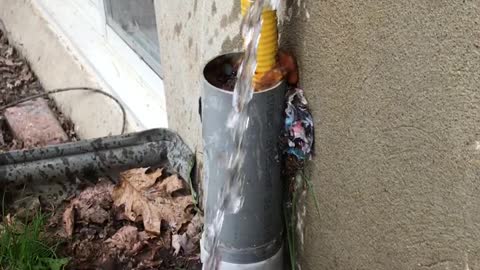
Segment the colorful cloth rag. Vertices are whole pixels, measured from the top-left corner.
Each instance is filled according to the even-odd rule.
[[[287,106],[285,110],[286,116],[285,118],[284,135],[287,141],[287,145],[285,151],[288,154],[296,156],[300,160],[305,160],[310,159],[313,151],[314,139],[314,125],[312,116],[308,108],[308,104],[306,99],[304,96],[304,91],[299,88],[295,88],[287,93]]]

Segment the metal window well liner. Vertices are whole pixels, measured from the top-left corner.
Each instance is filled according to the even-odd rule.
[[[254,93],[247,110],[250,119],[248,128],[244,136],[244,149],[246,156],[241,171],[245,178],[243,207],[236,213],[226,213],[219,237],[219,249],[221,257],[219,269],[224,270],[236,269],[240,270],[246,269],[279,270],[283,269],[283,225],[282,202],[281,155],[279,151],[279,135],[283,125],[283,113],[285,105],[285,98],[286,86],[283,82],[271,88],[260,92]],[[228,158],[227,153],[232,153],[235,147],[230,131],[227,127],[227,121],[232,109],[232,102],[233,92],[222,89],[218,82],[218,78],[225,76],[225,72],[231,72],[232,63],[237,63],[243,54],[236,53],[218,56],[207,64],[204,70],[204,76],[202,100],[202,119],[204,150],[204,188],[206,192],[206,214],[205,219],[206,227],[212,223],[218,206],[217,202],[218,194],[223,184],[229,177],[229,172],[225,165]],[[202,261],[206,259],[211,246],[210,240],[204,234],[202,241]]]
[[[194,161],[192,152],[177,134],[167,129],[154,129],[146,131],[124,135],[101,138],[37,148],[29,150],[15,151],[0,154],[0,184],[11,182],[21,182],[34,183],[38,181],[44,182],[48,181],[71,180],[76,176],[98,177],[104,175],[109,175],[133,168],[156,166],[166,167],[176,172],[186,180],[190,182],[190,174]]]

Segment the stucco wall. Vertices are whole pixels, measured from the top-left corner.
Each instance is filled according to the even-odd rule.
[[[421,0],[329,1],[307,0],[290,4],[292,17],[283,30],[283,43],[294,50],[299,59],[302,74],[301,81],[310,101],[316,124],[316,157],[310,165],[310,171],[320,203],[321,217],[317,216],[313,207],[309,208],[305,238],[306,244],[303,259],[303,269],[480,269],[480,42],[480,1]]]
[[[164,80],[166,92],[169,127],[179,132],[186,141],[192,148],[201,152],[201,125],[199,113],[199,99],[201,92],[202,65],[221,52],[238,51],[241,47],[241,41],[239,33],[239,27],[241,19],[239,1],[208,0],[176,0],[174,1],[155,1],[159,34],[161,58],[161,64],[164,71]]]
[[[316,121],[316,158],[308,165],[320,204],[320,217],[309,207],[302,263],[305,270],[343,269],[480,269],[480,91],[480,1],[472,0],[454,1],[448,0],[371,0],[363,1],[289,0],[286,19],[282,31],[282,44],[297,54],[301,70],[301,82],[307,94]],[[200,91],[200,73],[204,62],[215,54],[238,45],[238,1],[180,0],[157,3],[162,60],[164,68],[170,126],[180,132],[187,142],[200,150],[200,120],[198,116],[198,98]]]

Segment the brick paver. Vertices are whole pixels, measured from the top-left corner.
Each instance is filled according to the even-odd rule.
[[[68,141],[68,137],[62,128],[56,117],[50,109],[46,100],[41,98],[26,102],[5,110],[4,115],[7,123],[12,131],[14,138],[24,143],[25,147],[32,146],[43,146],[51,144],[56,144]]]

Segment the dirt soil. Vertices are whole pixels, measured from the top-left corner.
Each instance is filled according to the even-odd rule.
[[[38,79],[31,69],[28,63],[20,54],[9,42],[5,34],[0,29],[0,107],[23,98],[36,94],[45,92]],[[2,116],[0,116],[0,152],[12,150],[22,149],[23,145],[12,138],[11,134]],[[75,132],[73,123],[67,118],[63,114],[57,107],[53,100],[49,99],[49,106],[56,115],[64,130],[72,141],[76,141],[77,137]]]

